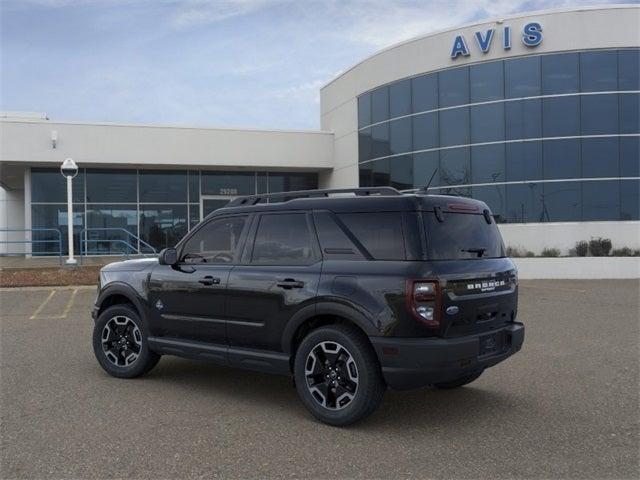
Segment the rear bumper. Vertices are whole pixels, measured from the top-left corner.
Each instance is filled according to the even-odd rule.
[[[524,339],[524,324],[514,323],[505,327],[480,334],[456,338],[404,338],[370,337],[382,368],[382,372],[387,385],[393,389],[402,390],[416,388],[436,383],[452,381],[464,375],[488,368],[504,360],[521,349]],[[500,348],[489,354],[482,355],[480,351],[481,337],[497,332],[501,339]]]

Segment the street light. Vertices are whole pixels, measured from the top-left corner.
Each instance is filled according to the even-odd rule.
[[[74,257],[73,228],[73,212],[72,179],[78,174],[78,168],[72,158],[66,158],[62,164],[60,169],[62,175],[66,178],[67,184],[67,212],[68,234],[68,243],[69,255],[66,261],[66,265],[76,265],[77,261]]]

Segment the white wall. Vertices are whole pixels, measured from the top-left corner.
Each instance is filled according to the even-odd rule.
[[[7,190],[0,186],[0,230],[11,229],[24,229],[24,190]],[[12,252],[20,253],[25,251],[25,244],[7,244],[1,242],[22,240],[26,237],[24,232],[0,232],[0,254]]]
[[[584,257],[574,258],[519,258],[513,259],[517,266],[519,279],[640,279],[640,257]]]

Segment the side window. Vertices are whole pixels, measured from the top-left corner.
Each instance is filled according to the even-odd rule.
[[[314,221],[322,249],[323,257],[328,260],[363,260],[365,259],[358,248],[338,225],[329,213],[323,212],[314,213]]]
[[[181,262],[186,263],[197,264],[202,263],[219,264],[232,263],[237,250],[240,237],[246,223],[247,217],[230,217],[211,221],[198,230],[192,237],[188,239],[183,248],[181,254]]]
[[[261,216],[257,230],[252,255],[252,263],[266,265],[307,265],[313,262],[314,258],[313,246],[306,213],[296,213],[292,214],[266,214]]]
[[[375,260],[406,260],[405,244],[403,234],[402,217],[400,213],[387,212],[389,213],[360,213],[338,214],[340,219],[372,256]]]

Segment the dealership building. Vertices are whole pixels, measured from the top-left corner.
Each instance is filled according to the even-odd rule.
[[[402,190],[422,187],[432,178],[429,192],[470,196],[487,202],[497,219],[507,244],[539,252],[546,247],[568,251],[578,241],[598,237],[610,237],[615,247],[640,248],[640,6],[623,5],[530,13],[424,35],[382,50],[345,71],[320,90],[321,131],[287,131],[61,122],[41,114],[5,113],[0,121],[0,229],[67,229],[65,182],[57,169],[65,157],[72,157],[81,169],[74,180],[74,223],[78,245],[81,234],[98,239],[85,248],[96,254],[117,252],[122,244],[108,241],[126,236],[137,248],[147,244],[157,249],[172,245],[206,215],[238,195],[318,188],[393,186]],[[26,249],[26,253],[51,253],[53,243],[0,244],[0,248]],[[26,232],[34,239],[48,239],[55,231]],[[4,239],[21,234],[0,232]]]

